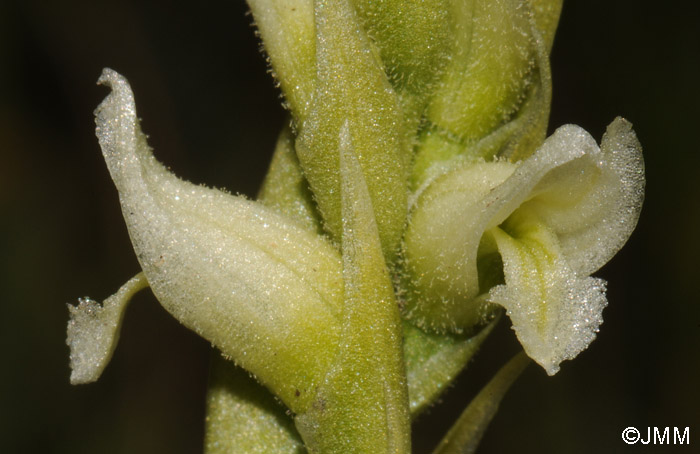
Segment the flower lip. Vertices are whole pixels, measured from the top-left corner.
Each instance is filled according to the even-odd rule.
[[[93,382],[97,380],[110,360],[118,341],[120,328],[127,305],[135,293],[148,286],[144,273],[139,273],[122,286],[116,293],[105,300],[102,305],[89,298],[80,298],[78,306],[68,305],[70,318],[67,328],[67,337],[66,342],[70,348],[71,384],[83,384]]]

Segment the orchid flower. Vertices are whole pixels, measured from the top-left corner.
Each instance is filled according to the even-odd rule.
[[[573,358],[590,344],[602,321],[602,311],[606,305],[604,280],[588,277],[607,262],[624,244],[636,225],[643,200],[644,176],[641,148],[629,123],[619,118],[609,126],[600,148],[588,133],[574,125],[562,126],[529,158],[517,163],[503,161],[467,163],[436,177],[417,195],[405,239],[405,265],[414,293],[408,300],[407,317],[435,329],[456,330],[475,325],[492,303],[505,307],[525,351],[551,374],[558,372],[560,361]],[[499,277],[493,267],[502,268],[502,282],[492,285]]]
[[[126,80],[114,71],[106,69],[99,82],[112,88],[112,92],[97,109],[97,132],[106,162],[119,193],[123,213],[146,280],[163,306],[185,325],[197,332],[273,388],[282,396],[302,400],[306,396],[294,396],[299,390],[312,389],[321,379],[312,370],[326,370],[335,351],[327,346],[337,345],[340,326],[342,287],[340,255],[330,242],[283,218],[276,212],[259,204],[212,189],[196,186],[178,179],[154,159],[139,126],[132,92]],[[109,300],[99,313],[90,304],[75,308],[70,341],[73,346],[89,344],[88,339],[103,335],[74,326],[82,320],[110,332],[118,327],[113,323],[96,325],[103,317],[115,318]],[[85,358],[73,355],[74,381],[94,381],[111,349],[106,345]],[[132,292],[120,291],[117,304],[122,309]],[[284,377],[285,381],[276,381],[269,377]]]

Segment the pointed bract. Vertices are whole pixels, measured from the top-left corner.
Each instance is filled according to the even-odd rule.
[[[310,454],[373,453],[410,453],[410,430],[408,396],[405,378],[401,335],[402,329],[399,312],[388,271],[383,256],[369,191],[359,162],[354,152],[354,146],[348,122],[341,127],[339,140],[341,184],[343,273],[345,302],[339,351],[309,411],[297,416],[296,423]]]
[[[368,187],[385,256],[390,260],[395,256],[399,244],[407,209],[407,181],[410,150],[405,136],[398,99],[388,80],[381,62],[371,42],[362,29],[349,0],[319,1],[315,1],[316,32],[316,85],[309,114],[301,124],[296,148],[301,166],[313,192],[327,230],[337,242],[342,237],[342,221],[340,197],[341,186],[339,148],[340,129],[346,124],[352,136],[357,156]]]

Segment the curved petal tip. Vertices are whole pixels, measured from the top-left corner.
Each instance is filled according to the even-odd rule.
[[[70,365],[72,370],[70,379],[72,384],[82,384],[94,382],[98,379],[111,358],[119,337],[119,332],[124,312],[130,300],[136,292],[148,286],[147,281],[143,273],[139,273],[122,286],[118,292],[106,299],[102,305],[89,298],[80,298],[78,306],[68,305],[70,316],[67,328],[67,344],[70,348]]]

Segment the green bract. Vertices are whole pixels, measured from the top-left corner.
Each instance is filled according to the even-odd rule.
[[[133,94],[125,78],[106,68],[99,81],[113,90],[96,111],[97,134],[142,271],[101,305],[87,298],[71,308],[68,328],[73,384],[96,381],[112,355],[126,305],[134,293],[149,286],[166,311],[216,346],[208,399],[206,449],[207,453],[410,453],[410,421],[432,404],[461,371],[506,312],[526,354],[552,375],[589,345],[601,325],[606,282],[591,276],[623,246],[636,224],[643,200],[644,172],[640,146],[629,122],[616,118],[599,144],[586,132],[573,124],[559,128],[545,141],[551,91],[548,57],[561,8],[561,0],[383,0],[248,0],[290,116],[278,139],[275,154],[256,202],[180,180],[156,161],[139,126]],[[442,454],[473,451],[509,386],[529,361],[521,353],[503,368],[471,403],[436,451]]]
[[[301,167],[313,192],[327,229],[337,241],[342,234],[340,156],[340,130],[345,124],[352,137],[362,171],[365,176],[384,252],[390,258],[398,248],[406,214],[407,185],[409,154],[398,99],[367,36],[362,31],[355,13],[349,4],[343,1],[316,2],[316,83],[308,113],[300,122],[296,147]]]

